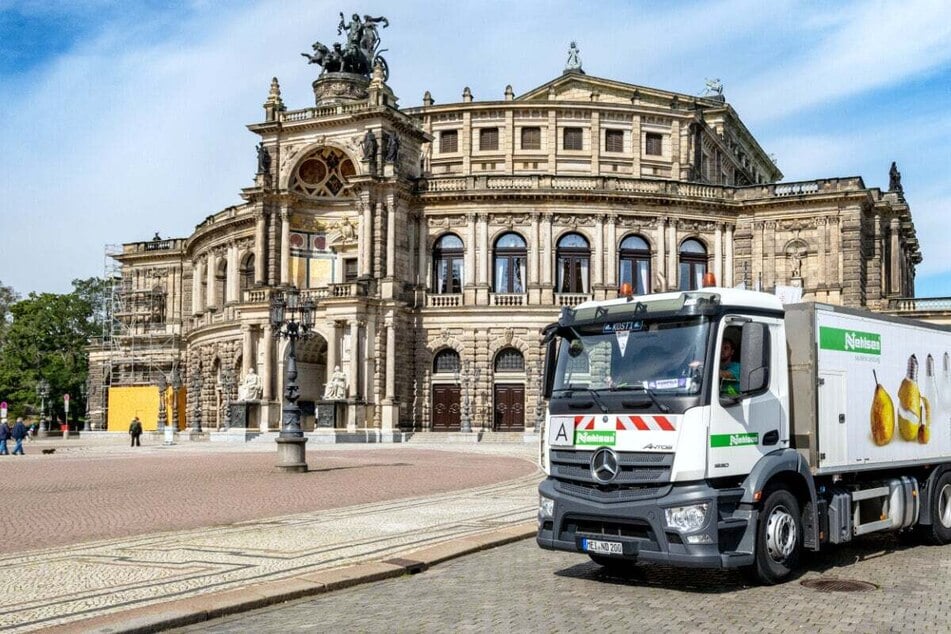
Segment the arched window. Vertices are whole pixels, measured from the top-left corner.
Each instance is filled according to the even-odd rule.
[[[464,283],[464,245],[460,238],[452,234],[446,234],[437,240],[433,250],[433,285],[432,292],[439,294],[454,293],[461,293]]]
[[[495,359],[495,372],[520,372],[524,371],[524,358],[521,352],[513,347],[505,348],[498,352]]]
[[[699,241],[695,239],[687,239],[681,245],[679,253],[680,262],[679,269],[679,290],[694,290],[702,288],[702,279],[707,269],[707,252],[705,246]]]
[[[219,261],[216,269],[215,280],[215,287],[214,291],[215,295],[215,305],[219,308],[223,308],[225,304],[226,298],[227,272],[227,260],[223,259]]]
[[[587,293],[589,288],[589,273],[590,251],[588,241],[578,233],[568,233],[559,239],[556,250],[557,264],[557,281],[556,292],[563,293]]]
[[[239,271],[239,276],[240,288],[242,291],[250,289],[254,283],[254,253],[247,253],[241,261]]]
[[[460,360],[459,355],[455,350],[447,348],[442,350],[436,354],[433,363],[433,374],[448,373],[452,373],[457,372],[460,368]]]
[[[525,293],[525,280],[527,252],[526,243],[524,239],[516,233],[511,232],[504,234],[498,238],[495,244],[494,263],[494,293]]]
[[[650,265],[651,255],[649,245],[645,239],[637,235],[632,235],[627,237],[621,242],[619,252],[619,288],[625,284],[629,284],[636,295],[648,294],[651,288],[650,284],[651,276]]]

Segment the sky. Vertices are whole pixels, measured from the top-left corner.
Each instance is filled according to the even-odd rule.
[[[917,296],[951,296],[951,250],[948,246],[951,201],[951,3],[945,0],[855,1],[714,0],[701,2],[484,0],[364,1],[358,4],[336,0],[0,0],[0,282],[24,296],[31,292],[69,292],[72,279],[105,275],[107,246],[162,237],[187,237],[204,218],[240,201],[240,189],[253,184],[257,138],[245,126],[262,121],[271,77],[278,77],[289,110],[314,106],[311,84],[320,69],[300,57],[316,39],[328,45],[337,40],[338,12],[387,16],[391,25],[380,32],[390,69],[390,84],[402,107],[418,106],[428,89],[437,103],[458,102],[466,85],[477,100],[501,99],[507,83],[520,95],[560,75],[570,41],[577,41],[585,71],[590,75],[692,95],[703,94],[706,79],[721,79],[725,96],[766,152],[774,156],[786,182],[860,175],[867,186],[887,189],[889,165],[897,161],[924,257],[917,271]]]

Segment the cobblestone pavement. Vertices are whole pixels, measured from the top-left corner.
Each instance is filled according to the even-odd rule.
[[[748,587],[739,573],[640,565],[623,574],[612,574],[578,554],[543,551],[530,539],[457,559],[418,574],[365,585],[197,625],[179,632],[461,632],[740,632],[951,632],[951,547],[912,546],[893,534],[869,537],[809,560],[802,578],[776,587]],[[867,592],[821,592],[799,585],[803,579],[856,579],[877,584],[879,589]]]
[[[0,515],[0,554],[62,546],[91,540],[195,528],[392,499],[433,494],[504,481],[531,473],[536,468],[525,460],[472,449],[462,454],[438,449],[419,449],[404,445],[362,445],[340,450],[338,445],[308,447],[307,456],[311,471],[305,474],[287,474],[275,468],[277,457],[273,443],[220,447],[207,443],[190,443],[169,447],[156,445],[133,449],[113,442],[62,447],[50,456],[35,450],[51,444],[48,440],[30,444],[27,456],[0,456],[0,499],[9,511]]]
[[[275,470],[276,450],[242,446],[226,451],[201,443],[204,447],[143,447],[141,451],[95,443],[83,446],[75,444],[51,456],[32,452],[24,458],[0,458],[5,477],[0,486],[7,511],[0,520],[6,554],[0,555],[0,593],[17,599],[0,607],[0,630],[29,631],[171,602],[174,607],[184,600],[292,578],[303,573],[396,557],[401,553],[529,521],[534,517],[538,473],[530,458],[533,446],[409,447],[404,445],[316,448],[307,454],[313,472],[288,475]],[[49,546],[60,535],[76,544],[23,552],[39,545],[38,534]],[[110,538],[89,541],[102,533]]]

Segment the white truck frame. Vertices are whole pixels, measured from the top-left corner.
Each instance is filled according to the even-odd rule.
[[[842,543],[869,532],[914,529],[931,544],[951,543],[951,328],[814,303],[785,306],[771,295],[734,289],[709,289],[589,302],[563,311],[560,320],[546,329],[545,396],[549,399],[540,458],[548,477],[539,485],[538,545],[543,548],[587,553],[595,562],[616,568],[640,560],[695,567],[741,568],[762,583],[780,583],[796,572],[803,549],[818,551],[824,543]],[[739,369],[735,389],[725,391],[720,351],[725,337],[739,347]]]

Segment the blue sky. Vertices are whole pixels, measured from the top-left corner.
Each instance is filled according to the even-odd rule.
[[[316,40],[335,41],[338,12],[388,16],[391,26],[381,32],[391,70],[390,84],[404,107],[417,106],[427,89],[439,103],[459,101],[466,85],[477,99],[500,99],[507,83],[519,95],[561,74],[569,41],[576,39],[588,74],[690,94],[701,94],[706,78],[721,78],[726,97],[767,152],[774,155],[787,181],[859,175],[869,187],[887,188],[889,163],[897,160],[924,254],[917,278],[918,296],[951,296],[951,252],[947,220],[951,212],[951,3],[941,0],[814,2],[729,0],[667,3],[650,2],[428,1],[340,3],[322,0],[34,1],[0,0],[0,140],[0,280],[20,293],[69,290],[72,278],[103,275],[105,245],[150,239],[156,230],[164,236],[186,237],[203,218],[240,201],[239,191],[254,178],[256,137],[244,126],[261,120],[271,76],[279,77],[285,103],[293,110],[314,105],[310,84],[319,69],[299,57]]]

